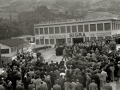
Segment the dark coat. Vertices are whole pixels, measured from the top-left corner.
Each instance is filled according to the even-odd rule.
[[[54,85],[53,87],[53,90],[61,90],[61,86],[57,84],[58,85]]]
[[[18,85],[16,88],[16,90],[24,90],[23,86]]]
[[[76,90],[83,90],[83,88],[82,84],[78,83],[76,85]]]

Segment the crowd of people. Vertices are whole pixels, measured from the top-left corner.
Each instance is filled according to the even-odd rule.
[[[0,75],[0,90],[52,90],[102,90],[112,90],[112,86],[108,83],[110,82],[119,80],[120,72],[120,60],[119,62],[120,55],[119,57],[120,50],[116,51],[115,46],[116,46],[114,41],[108,42],[110,43],[95,41],[89,41],[91,42],[87,42],[66,46],[65,45],[62,53],[63,57],[63,58],[60,62],[56,62],[52,61],[50,63],[45,61],[40,52],[36,52],[36,57],[32,54],[29,52],[18,53],[17,55],[17,59],[14,60],[6,65],[2,66],[4,67],[4,73]],[[111,47],[112,51],[110,52],[109,53]]]

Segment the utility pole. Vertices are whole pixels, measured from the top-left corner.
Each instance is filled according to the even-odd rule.
[[[2,68],[2,64],[1,53],[1,45],[0,47],[0,68]]]

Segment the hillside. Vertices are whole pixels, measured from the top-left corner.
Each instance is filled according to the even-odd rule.
[[[119,12],[120,10],[120,0],[103,0],[99,1],[91,5],[90,8],[92,10],[101,11],[105,11],[112,12],[110,11]]]

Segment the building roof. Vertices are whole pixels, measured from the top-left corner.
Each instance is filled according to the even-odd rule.
[[[26,43],[24,40],[20,39],[7,39],[5,40],[0,40],[0,43],[11,47],[17,46],[22,44]]]
[[[53,21],[49,22],[46,22],[48,23],[44,22],[38,24],[34,24],[34,27],[43,26],[48,26],[57,25],[70,24],[81,23],[90,22],[103,21],[113,21],[120,20],[119,18],[115,18],[107,17],[109,18],[104,17],[106,18],[102,17],[104,18],[91,19],[80,19],[82,20],[78,19],[72,19],[65,21],[60,20],[62,21],[60,22]]]

